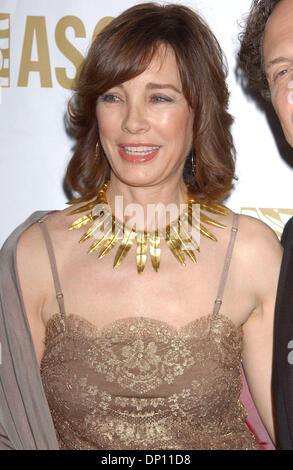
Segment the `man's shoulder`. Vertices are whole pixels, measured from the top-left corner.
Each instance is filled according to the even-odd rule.
[[[283,247],[287,246],[288,244],[293,245],[293,216],[286,224],[282,235],[281,242]]]

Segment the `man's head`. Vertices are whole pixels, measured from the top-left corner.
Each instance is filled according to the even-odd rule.
[[[280,121],[287,142],[293,147],[293,0],[282,0],[274,9],[267,22],[264,33],[263,42],[263,49],[264,67],[270,91],[272,103]]]
[[[239,64],[247,76],[249,88],[259,92],[263,98],[271,101],[278,116],[287,141],[293,148],[293,0],[253,0],[245,30],[241,35],[241,48],[239,52]]]

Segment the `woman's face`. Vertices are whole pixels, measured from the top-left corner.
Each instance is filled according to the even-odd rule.
[[[96,110],[101,142],[112,170],[118,178],[126,183],[136,186],[159,183],[171,177],[182,175],[185,159],[192,146],[193,134],[193,114],[184,96],[174,53],[171,48],[158,50],[148,68],[139,76],[110,89],[98,99]]]

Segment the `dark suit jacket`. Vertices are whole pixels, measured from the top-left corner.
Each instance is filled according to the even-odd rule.
[[[284,253],[281,268],[276,301],[275,318],[273,370],[272,386],[278,438],[278,449],[293,449],[293,218],[291,218],[285,227],[281,241],[284,248]]]

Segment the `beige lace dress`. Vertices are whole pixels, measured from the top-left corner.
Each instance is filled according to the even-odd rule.
[[[53,249],[44,219],[40,220],[48,250],[60,311],[51,317],[46,325],[45,349],[41,363],[41,377],[54,424],[60,449],[248,449],[259,449],[255,437],[246,424],[246,410],[239,400],[242,386],[241,369],[242,331],[227,317],[219,313],[237,229],[237,215],[235,215],[217,298],[212,313],[194,320],[178,330],[165,322],[146,317],[131,317],[118,320],[103,328],[99,329],[79,315],[66,314]]]

